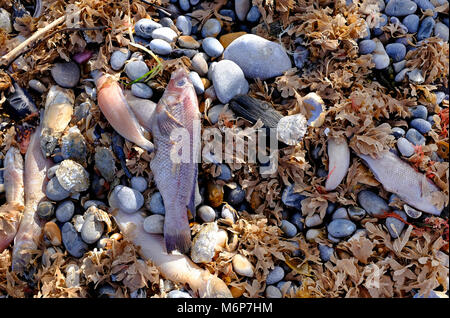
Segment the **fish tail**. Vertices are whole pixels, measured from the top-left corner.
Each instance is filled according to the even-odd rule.
[[[164,236],[166,248],[168,253],[170,253],[175,250],[177,250],[181,253],[184,254],[188,252],[191,246],[191,234],[189,225],[187,219],[181,222],[174,220],[166,215],[164,226]]]

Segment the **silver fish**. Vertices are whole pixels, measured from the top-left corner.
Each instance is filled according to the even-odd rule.
[[[166,211],[164,230],[164,236],[167,250],[170,252],[176,249],[182,253],[186,253],[189,249],[191,244],[191,238],[187,215],[187,208],[195,215],[195,191],[197,180],[197,159],[199,155],[200,129],[200,116],[197,97],[193,86],[185,70],[181,68],[173,72],[169,83],[155,110],[152,120],[152,127],[153,139],[157,150],[154,158],[151,162],[151,169],[154,175],[156,184],[163,198]],[[170,155],[180,144],[170,137],[175,128],[184,128],[189,135],[188,142],[182,143],[189,149],[182,149],[183,155],[185,150],[189,150],[189,157],[176,164]]]

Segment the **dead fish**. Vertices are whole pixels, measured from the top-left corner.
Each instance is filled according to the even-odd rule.
[[[329,171],[325,186],[325,191],[331,191],[337,188],[347,173],[349,168],[350,160],[350,151],[346,139],[342,137],[343,138],[329,138],[327,144],[327,149],[329,160]]]
[[[154,113],[157,104],[150,100],[136,97],[132,94],[130,90],[125,90],[124,95],[128,103],[136,117],[140,125],[147,130],[151,132],[151,125],[152,117]]]
[[[433,193],[439,193],[439,190],[435,184],[424,175],[418,172],[408,164],[390,151],[385,151],[375,159],[367,155],[359,155],[360,158],[364,160],[376,178],[383,186],[386,191],[396,194],[402,200],[413,207],[422,211],[436,215],[440,215],[441,211],[443,210],[443,206],[439,207],[433,204]]]
[[[126,139],[134,143],[140,147],[150,152],[154,151],[154,145],[144,137],[142,128],[139,124],[135,115],[126,100],[122,90],[117,81],[107,74],[103,74],[94,71],[93,74],[96,84],[98,92],[97,95],[98,104],[103,114],[114,129],[122,136]]]
[[[32,136],[29,146],[25,155],[24,181],[25,203],[25,207],[18,231],[14,239],[14,243],[12,259],[12,269],[16,272],[22,272],[29,264],[31,260],[32,252],[37,249],[42,230],[43,223],[39,218],[36,212],[39,202],[46,197],[45,192],[47,170],[52,166],[52,161],[44,157],[41,150],[39,139],[41,131],[41,126],[39,126]]]
[[[185,254],[189,249],[191,244],[191,238],[187,215],[187,206],[191,213],[195,215],[195,189],[197,181],[197,160],[199,153],[199,148],[195,135],[199,137],[201,128],[199,122],[200,116],[197,97],[193,86],[185,70],[181,68],[173,72],[169,83],[157,106],[152,121],[152,128],[153,136],[156,147],[156,154],[151,163],[151,168],[158,188],[162,195],[166,211],[164,234],[167,249],[170,253],[175,249]],[[171,157],[171,151],[177,151],[178,142],[171,139],[171,134],[175,128],[185,128],[189,134],[189,155],[188,162],[174,163]],[[193,125],[195,120],[198,125]]]
[[[22,156],[17,148],[11,147],[6,153],[4,161],[4,179],[6,202],[3,206],[0,207],[0,254],[12,242],[17,232],[24,207],[23,160]]]
[[[191,261],[186,255],[176,254],[169,254],[165,248],[164,239],[161,235],[151,234],[144,231],[143,226],[144,218],[140,213],[128,214],[116,209],[113,213],[115,219],[123,235],[128,239],[133,242],[138,249],[140,254],[144,259],[149,260],[156,266],[165,278],[182,285],[186,284],[202,298],[232,298],[232,294],[224,282],[216,276],[211,274],[208,270],[202,269]]]

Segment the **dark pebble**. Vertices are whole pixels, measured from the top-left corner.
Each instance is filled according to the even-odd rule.
[[[41,219],[45,220],[49,220],[53,217],[54,213],[54,207],[52,203],[48,201],[43,201],[38,204],[36,212]]]

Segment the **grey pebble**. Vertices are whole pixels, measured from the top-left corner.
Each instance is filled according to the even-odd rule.
[[[220,180],[226,181],[230,181],[232,179],[232,175],[231,170],[228,166],[229,165],[224,164],[220,164],[221,169],[221,173],[220,174],[217,178]]]
[[[102,235],[104,230],[104,223],[97,220],[96,219],[94,214],[90,213],[88,213],[81,229],[81,237],[83,241],[89,244],[92,244],[98,241]]]
[[[395,138],[400,138],[404,136],[406,132],[405,131],[405,130],[399,127],[393,127],[392,130],[392,134],[393,134]]]
[[[282,220],[281,223],[280,227],[281,229],[288,238],[290,238],[294,237],[297,233],[297,228],[290,222],[286,220]]]
[[[419,23],[419,18],[416,14],[412,14],[405,17],[402,22],[407,28],[409,33],[415,33],[418,31]]]
[[[153,214],[145,218],[143,224],[144,231],[151,234],[162,234],[164,231],[164,221],[165,217],[162,215],[157,214]]]
[[[402,137],[397,140],[397,147],[400,152],[404,157],[408,157],[408,158],[414,154],[414,145],[405,138]]]
[[[217,19],[213,18],[211,18],[206,21],[203,26],[201,32],[203,38],[211,37],[215,37],[219,34],[221,30],[221,26],[219,21]]]
[[[234,8],[237,16],[240,21],[245,21],[247,14],[250,9],[250,0],[235,0]]]
[[[44,94],[47,89],[45,85],[40,81],[35,79],[31,79],[28,84],[30,88],[34,90],[39,93]]]
[[[165,209],[163,199],[160,193],[161,192],[156,192],[152,194],[149,201],[148,202],[147,207],[152,213],[157,214],[164,215],[165,213]]]
[[[57,220],[62,223],[67,222],[71,220],[74,214],[75,210],[75,206],[73,202],[69,200],[68,200],[59,204],[55,212]]]
[[[431,17],[436,18],[437,16],[437,12],[434,12],[435,6],[428,0],[411,0],[413,1],[417,4],[418,8],[422,9],[423,11],[428,10],[432,10],[433,12],[433,16]]]
[[[323,220],[321,219],[319,214],[316,213],[311,216],[307,216],[305,219],[305,223],[306,227],[314,227],[319,225],[322,224]]]
[[[417,35],[417,40],[420,41],[430,37],[432,33],[435,26],[435,22],[433,18],[429,16],[422,20],[422,21],[420,24],[420,26]]]
[[[393,64],[394,71],[397,73],[404,69],[406,65],[406,60],[404,60],[394,63]]]
[[[386,46],[386,53],[392,58],[394,62],[398,62],[404,59],[404,58],[406,54],[406,46],[400,43],[391,43]]]
[[[128,62],[125,66],[125,72],[130,80],[133,81],[143,76],[147,73],[149,72],[149,71],[148,67],[144,61],[136,60]]]
[[[55,175],[52,179],[51,178],[47,184],[46,189],[46,194],[47,198],[53,201],[60,201],[65,199],[69,197],[70,196],[70,192],[65,190],[61,185]]]
[[[406,135],[406,139],[407,139],[413,144],[416,146],[422,145],[423,147],[425,144],[426,140],[425,138],[420,132],[413,128],[411,128],[407,131]]]
[[[349,236],[355,232],[356,228],[356,226],[352,221],[344,219],[337,219],[332,221],[331,221],[327,227],[327,229],[330,235],[335,238],[341,238]]]
[[[83,164],[86,162],[87,150],[87,146],[84,137],[76,126],[70,128],[62,138],[61,141],[61,154],[64,159],[71,159],[79,163]]]
[[[340,208],[339,208],[334,212],[332,216],[332,220],[339,219],[349,219],[349,216],[346,208],[342,207]]]
[[[56,83],[60,86],[66,88],[71,88],[75,87],[78,83],[80,78],[80,69],[78,65],[74,62],[65,62],[61,63],[55,63],[51,70],[51,74]]]
[[[421,133],[424,134],[428,133],[431,129],[431,123],[421,118],[415,118],[417,119],[413,119],[410,123],[410,126],[416,129]]]
[[[142,19],[140,19],[135,25],[135,29],[136,35],[145,39],[150,39],[152,36],[152,32],[157,29],[162,28],[162,25],[150,19],[146,18]]]
[[[406,74],[409,70],[409,68],[406,68],[402,70],[396,75],[394,80],[397,82],[402,82],[404,79],[406,75]]]
[[[425,80],[420,69],[414,69],[410,71],[407,74],[410,81],[415,84],[422,84]]]
[[[199,217],[205,222],[212,222],[215,220],[216,214],[213,208],[207,205],[202,205],[204,206],[199,207],[197,211]]]
[[[190,72],[188,76],[192,83],[197,94],[199,95],[203,94],[205,89],[200,77],[198,73],[193,71],[191,72]]]
[[[192,30],[192,23],[190,19],[184,16],[179,16],[176,21],[176,25],[177,29],[181,31],[183,35],[190,35]]]
[[[328,262],[331,258],[334,252],[334,248],[321,244],[320,243],[318,247],[320,254],[320,258],[321,258],[323,262]]]
[[[203,55],[198,53],[199,54],[194,55],[194,56],[191,60],[191,69],[196,72],[201,76],[205,76],[208,72],[208,64],[204,58]]]
[[[385,224],[392,238],[398,238],[405,226],[405,223],[393,217],[387,217],[386,220]],[[401,217],[402,219],[406,221],[407,219],[407,215],[402,211],[394,210],[394,213]]]
[[[150,43],[149,48],[155,53],[161,55],[167,55],[171,53],[172,52],[172,48],[170,44],[167,42],[161,39],[153,39]]]
[[[349,216],[352,221],[360,221],[365,217],[366,213],[366,211],[360,207],[352,206],[347,209],[348,213]]]
[[[248,22],[254,23],[258,22],[261,16],[261,14],[257,6],[252,6],[249,11],[246,17]]]
[[[449,27],[446,25],[440,22],[439,22],[435,24],[434,31],[434,35],[440,38],[445,42],[448,42],[449,40]]]
[[[417,9],[417,4],[412,1],[408,0],[390,0],[386,6],[385,9],[385,13],[390,16],[404,16],[415,13]]]
[[[269,285],[277,284],[279,282],[284,278],[285,274],[285,273],[282,267],[278,266],[275,266],[269,273],[266,278],[266,284]]]
[[[234,206],[238,206],[240,204],[245,200],[246,191],[243,189],[238,185],[235,189],[232,189],[229,193],[227,197],[227,202],[232,205]]]
[[[130,55],[130,53],[128,50],[125,52],[119,51],[121,50],[117,50],[113,52],[110,59],[110,64],[112,69],[116,71],[121,70],[125,64],[125,63],[128,59]]]
[[[227,60],[222,60],[215,65],[212,71],[212,80],[215,90],[216,95],[221,103],[227,103],[235,96],[239,94],[246,94],[249,88],[249,84],[245,78],[243,71],[241,69],[235,62]]]
[[[223,108],[224,110],[224,105],[220,104],[212,107],[208,110],[208,117],[210,121],[213,125],[217,123],[219,118],[220,113],[222,113]]]
[[[141,176],[135,176],[130,179],[131,186],[132,188],[142,193],[143,192],[147,189],[147,186],[148,184],[145,178]]]
[[[215,38],[211,37],[208,37],[202,40],[202,47],[206,54],[207,54],[211,57],[218,57],[223,53],[224,49],[221,43]]]
[[[383,216],[384,212],[389,211],[389,207],[385,200],[373,192],[368,190],[363,190],[358,193],[358,201],[364,210],[372,216],[376,217]]]
[[[428,114],[428,111],[426,107],[422,105],[417,105],[419,106],[410,107],[409,110],[411,113],[413,118],[419,118],[426,119]]]
[[[138,211],[142,207],[144,203],[144,199],[141,193],[131,188],[121,185],[117,185],[110,194],[109,199],[109,205],[113,208],[118,208],[126,213],[134,213]]]
[[[39,217],[44,220],[49,220],[53,217],[54,213],[54,206],[51,202],[47,201],[43,201],[38,204],[36,212]]]
[[[265,296],[269,299],[282,298],[282,294],[279,288],[275,287],[275,286],[270,285],[266,287]]]
[[[367,40],[362,40],[359,44],[359,48],[360,54],[368,54],[372,53],[375,49],[376,48],[376,44],[373,40],[369,39]]]
[[[103,147],[97,147],[95,153],[94,157],[95,161],[95,166],[103,177],[109,182],[112,182],[116,176],[116,169],[114,156],[112,152],[109,148]]]
[[[184,11],[189,11],[190,7],[190,3],[189,0],[179,0],[179,2],[180,8]]]
[[[299,231],[303,231],[304,227],[304,219],[301,213],[297,212],[293,214],[290,220],[290,222],[296,226]]]
[[[153,91],[147,84],[143,83],[135,83],[131,85],[131,91],[134,96],[139,98],[148,99],[152,97],[153,95]]]
[[[283,191],[281,199],[285,206],[295,208],[298,210],[301,210],[301,201],[305,199],[306,197],[300,194],[301,193],[294,192],[294,184],[287,186]]]
[[[69,254],[77,258],[81,258],[88,249],[88,245],[82,241],[81,236],[77,232],[74,226],[69,222],[65,222],[61,230],[62,234],[62,240],[65,247]]]

